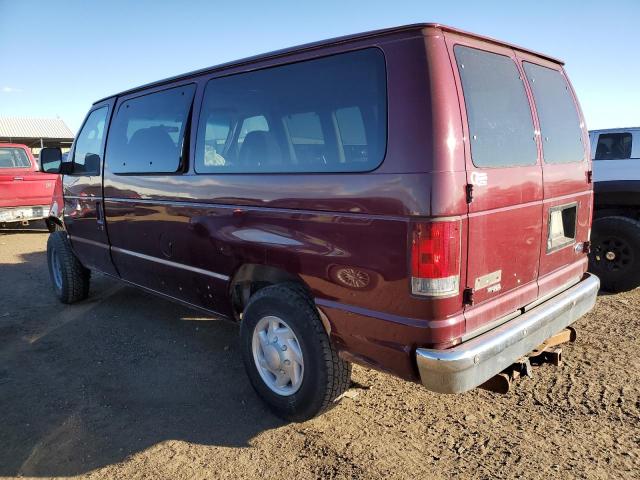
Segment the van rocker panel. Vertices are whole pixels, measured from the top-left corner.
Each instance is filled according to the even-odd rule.
[[[423,385],[429,390],[440,393],[463,393],[482,384],[540,345],[551,336],[573,323],[592,308],[595,304],[600,283],[596,276],[586,273],[584,279],[579,283],[520,316],[498,327],[455,347],[445,350],[439,350],[420,348],[416,350],[416,360]]]

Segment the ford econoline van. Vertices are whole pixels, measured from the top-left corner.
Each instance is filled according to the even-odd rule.
[[[561,61],[532,51],[437,24],[418,24],[354,35],[283,50],[189,73],[128,90],[94,102],[77,136],[68,162],[60,164],[59,151],[42,151],[44,169],[64,174],[64,208],[60,230],[49,236],[48,262],[55,293],[66,304],[82,300],[89,292],[90,272],[96,271],[189,306],[239,322],[242,357],[252,386],[276,413],[293,421],[310,418],[333,404],[349,386],[352,362],[375,368],[443,393],[461,393],[490,382],[534,350],[539,352],[568,335],[566,328],[593,307],[600,281],[586,272],[592,207],[592,189],[588,134],[580,108]]]

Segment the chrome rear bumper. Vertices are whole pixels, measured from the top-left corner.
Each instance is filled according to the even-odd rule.
[[[595,303],[600,284],[599,280],[595,275],[587,274],[582,281],[525,313],[473,339],[446,350],[439,350],[418,348],[416,352],[416,359],[422,383],[429,390],[441,393],[461,393],[472,389],[480,385],[509,366],[521,357],[529,353],[551,336],[573,323],[592,308]]]

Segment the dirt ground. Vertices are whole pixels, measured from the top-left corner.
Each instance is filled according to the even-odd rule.
[[[600,296],[595,310],[577,323],[578,341],[564,348],[562,367],[543,366],[534,371],[534,379],[524,379],[506,397],[481,391],[444,397],[384,374],[355,366],[353,394],[325,415],[302,424],[287,424],[270,414],[249,386],[237,346],[238,326],[207,317],[100,276],[93,277],[90,299],[74,306],[63,306],[54,298],[46,269],[46,232],[0,232],[0,476],[115,478],[285,478],[289,479],[338,478],[640,478],[640,289],[626,294]]]

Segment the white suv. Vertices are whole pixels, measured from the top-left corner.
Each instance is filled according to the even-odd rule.
[[[640,127],[590,131],[591,150],[593,159],[594,203],[594,218],[591,242],[590,270],[600,276],[602,289],[615,292],[632,289],[640,285]]]

